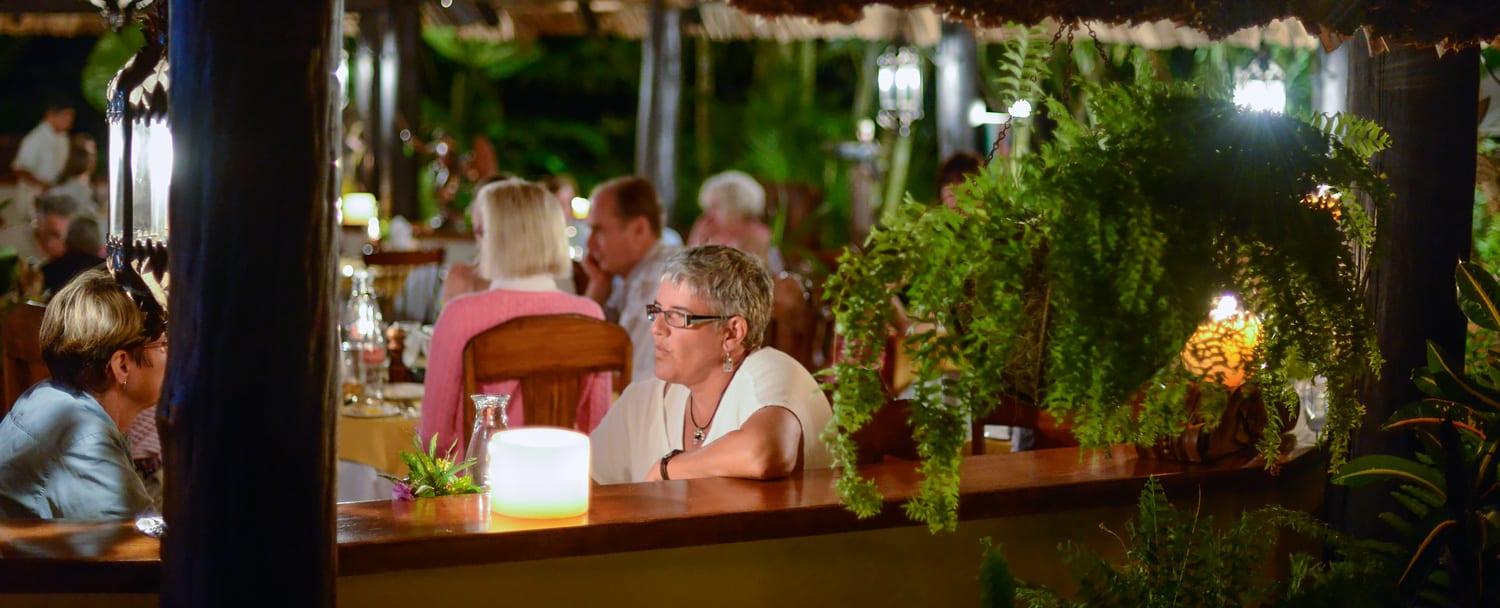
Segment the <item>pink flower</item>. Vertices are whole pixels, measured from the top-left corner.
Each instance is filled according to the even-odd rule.
[[[405,482],[399,481],[393,484],[392,491],[392,499],[398,501],[413,501],[415,496],[410,485]]]

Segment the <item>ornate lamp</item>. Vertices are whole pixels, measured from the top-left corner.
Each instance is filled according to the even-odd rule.
[[[1226,294],[1216,298],[1209,320],[1200,325],[1188,341],[1181,358],[1187,369],[1194,374],[1233,389],[1242,385],[1246,379],[1246,368],[1258,343],[1260,321],[1254,315],[1241,309],[1234,295]]]
[[[146,43],[122,68],[108,86],[106,116],[109,132],[109,194],[108,268],[148,315],[160,319],[164,324],[167,277],[168,206],[174,154],[168,116],[170,73],[167,56],[167,4],[159,0],[91,0],[115,31],[139,18]]]
[[[877,83],[880,108],[877,119],[882,127],[899,131],[902,135],[908,133],[912,123],[923,117],[923,87],[920,55],[911,47],[901,47],[885,52],[877,58]]]

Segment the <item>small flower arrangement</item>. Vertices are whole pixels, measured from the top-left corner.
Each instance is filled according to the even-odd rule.
[[[437,455],[437,438],[434,434],[425,450],[419,436],[413,435],[414,452],[402,451],[399,455],[408,468],[408,473],[403,479],[385,475],[380,476],[393,482],[392,500],[411,501],[417,498],[480,493],[485,489],[475,484],[471,476],[461,473],[475,464],[474,458],[457,463]],[[457,441],[447,450],[450,454]]]

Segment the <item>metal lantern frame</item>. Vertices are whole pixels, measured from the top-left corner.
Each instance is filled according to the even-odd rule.
[[[923,95],[922,56],[916,49],[906,46],[900,46],[889,50],[877,57],[877,91],[879,102],[877,121],[883,128],[899,131],[902,135],[909,133],[911,124],[923,117]]]
[[[170,68],[168,62],[168,4],[163,0],[90,0],[101,12],[111,28],[117,31],[130,23],[140,21],[146,44],[128,61],[110,82],[107,92],[106,121],[109,127],[109,218],[107,267],[146,315],[149,326],[165,326],[168,277],[167,220],[172,161],[169,119]]]

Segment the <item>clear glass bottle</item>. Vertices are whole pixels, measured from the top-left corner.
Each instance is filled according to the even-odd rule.
[[[377,296],[373,288],[371,278],[367,270],[358,270],[353,275],[351,294],[345,304],[341,320],[341,351],[347,368],[354,374],[352,378],[343,378],[345,384],[358,384],[366,398],[378,399],[383,392],[388,364],[384,326]]]
[[[468,442],[465,456],[466,460],[471,458],[474,463],[467,471],[476,485],[486,485],[488,481],[488,444],[491,436],[508,429],[508,418],[506,409],[511,398],[509,394],[475,394],[470,396],[475,405],[474,427]]]

